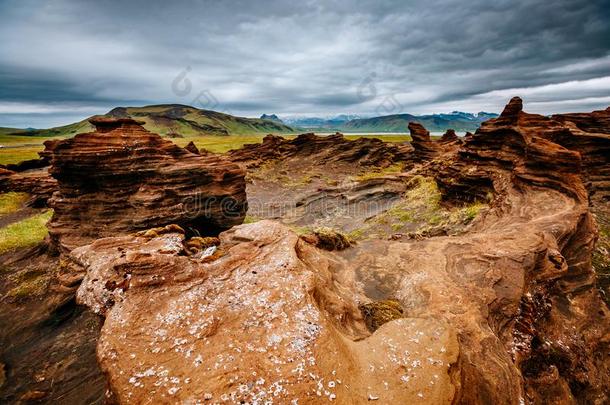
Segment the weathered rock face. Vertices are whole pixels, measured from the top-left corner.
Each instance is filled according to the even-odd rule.
[[[562,123],[569,128],[569,133],[565,132],[554,135],[551,140],[569,149],[578,151],[581,155],[583,172],[590,197],[594,205],[602,206],[610,203],[610,107],[605,110],[590,113],[553,115],[551,118]]]
[[[360,138],[352,141],[346,139],[339,133],[329,136],[317,136],[312,133],[298,135],[295,139],[289,140],[278,136],[270,135],[266,136],[261,144],[249,144],[240,149],[230,151],[229,155],[234,162],[242,162],[249,167],[255,167],[266,161],[278,159],[288,159],[295,156],[302,158],[315,156],[315,160],[319,165],[337,162],[356,163],[362,166],[386,167],[396,162],[407,160],[412,149],[407,145],[389,144],[374,138]]]
[[[446,143],[454,142],[458,142],[459,138],[458,137],[453,129],[448,129],[443,135],[441,138],[441,142]]]
[[[373,336],[368,333],[354,295],[353,272],[340,272],[341,263],[303,241],[286,227],[270,221],[262,221],[254,224],[242,225],[220,235],[225,256],[208,263],[182,255],[184,236],[178,233],[161,234],[151,239],[140,237],[107,238],[71,252],[72,265],[87,273],[77,295],[77,300],[107,315],[98,347],[98,358],[116,398],[120,403],[139,403],[143,401],[183,403],[214,402],[247,403],[318,403],[330,401],[345,404],[365,403],[378,399],[380,403],[411,403],[425,400],[434,403],[450,403],[456,393],[450,368],[458,359],[458,342],[449,324],[432,319],[406,318],[383,324]]]
[[[300,199],[297,209],[332,200],[379,202],[402,195],[420,173],[436,177],[446,205],[476,200],[488,200],[490,207],[459,235],[398,240],[377,237],[351,244],[343,235],[319,232],[301,237],[276,221],[263,221],[235,227],[214,238],[190,238],[177,226],[100,239],[70,251],[57,278],[65,288],[78,286],[77,300],[105,317],[97,354],[116,401],[123,403],[179,402],[314,403],[427,403],[486,404],[607,403],[610,399],[610,314],[596,288],[591,259],[597,234],[593,209],[604,213],[608,154],[604,112],[591,113],[591,117],[551,118],[522,112],[522,101],[515,97],[498,118],[485,123],[461,144],[449,133],[439,141],[432,141],[423,127],[412,126],[414,146],[380,144],[377,140],[349,141],[338,135],[323,138],[305,134],[290,141],[269,135],[261,145],[251,145],[228,154],[244,166],[263,168],[250,179],[254,194],[265,202],[271,195],[287,200],[288,190]],[[120,202],[121,211],[138,198],[124,196],[133,181],[139,190],[156,191],[145,201],[176,201],[173,194],[156,197],[160,190],[193,188],[183,173],[208,162],[230,174],[235,166],[217,157],[205,158],[166,144],[128,119],[101,123],[99,131],[48,149],[63,164],[59,165],[60,198],[81,204],[99,200]],[[356,221],[354,211],[343,211],[336,205],[324,205],[317,211],[298,212],[300,219]],[[281,171],[319,177],[296,181],[296,176],[264,193],[258,185]],[[140,228],[123,222],[136,214],[130,211],[111,218],[111,235]],[[62,224],[80,225],[111,214],[99,208]],[[113,167],[98,167],[92,153],[106,154]],[[134,131],[141,142],[129,143],[125,153],[121,139]],[[395,171],[357,172],[365,165],[389,167]],[[389,206],[378,204],[376,211],[367,206],[365,222]],[[63,244],[65,236],[82,243],[84,236],[55,231]],[[226,184],[218,180],[200,186],[214,191]],[[131,179],[127,167],[132,168],[144,182]],[[140,225],[167,223],[147,218]],[[290,214],[278,213],[277,218],[285,220]],[[162,204],[160,212],[174,212]],[[229,227],[231,220],[214,226]],[[108,175],[96,176],[93,168]],[[109,172],[118,176],[118,187]],[[181,215],[176,222],[186,227]]]
[[[19,172],[9,170],[0,168],[0,192],[7,192],[11,191],[28,193],[31,197],[27,203],[28,206],[37,207],[42,207],[46,206],[48,201],[53,193],[57,190],[57,181],[49,175],[48,168],[39,168],[29,169]]]
[[[224,229],[242,222],[247,207],[243,169],[221,157],[196,155],[146,130],[136,121],[123,118],[116,119],[103,118],[90,121],[97,127],[96,132],[77,135],[73,138],[48,144],[45,153],[51,156],[51,174],[58,182],[58,191],[50,201],[55,213],[49,225],[49,233],[54,244],[68,250],[98,238],[173,223],[207,232]]]
[[[516,98],[511,101],[499,118],[485,122],[436,177],[446,198],[455,201],[484,198],[485,190],[495,195],[495,209],[470,233],[449,249],[447,258],[457,273],[467,272],[469,285],[477,284],[477,267],[482,269],[491,264],[486,278],[498,271],[488,309],[487,322],[501,344],[510,355],[511,361],[495,359],[493,364],[506,364],[495,371],[505,374],[504,381],[513,381],[513,389],[506,385],[502,390],[512,390],[517,396],[517,387],[522,386],[524,398],[535,403],[603,403],[609,400],[605,388],[610,382],[610,357],[606,354],[600,357],[595,353],[607,353],[610,340],[609,312],[598,295],[591,259],[596,233],[583,180],[587,174],[581,170],[583,163],[578,148],[568,149],[552,141],[570,139],[576,144],[578,138],[563,124],[553,119],[523,112],[521,99]],[[464,365],[468,381],[489,381],[488,375]],[[466,402],[484,402],[482,396],[465,396]],[[477,334],[459,335],[465,341]],[[485,384],[490,389],[499,382]],[[470,245],[465,255],[464,244]],[[509,270],[515,264],[517,272]],[[473,353],[463,356],[472,359]],[[508,259],[513,264],[501,263]],[[434,245],[433,250],[443,249]]]
[[[577,151],[567,149],[550,140],[564,136],[571,136],[569,129],[560,123],[546,117],[521,111],[522,101],[519,97],[512,99],[498,118],[484,122],[474,135],[466,139],[455,160],[444,166],[437,176],[446,198],[450,200],[485,200],[491,192],[501,194],[512,182],[494,180],[495,174],[508,172],[515,176],[517,181],[523,181],[557,189],[574,195],[581,199],[586,196],[581,179],[581,157]]]
[[[18,192],[27,192],[31,196],[26,205],[33,207],[42,207],[46,206],[48,200],[57,188],[57,182],[50,175],[48,171],[48,167],[50,163],[50,157],[40,152],[41,158],[37,159],[26,160],[16,164],[0,165],[0,192],[7,192],[11,191]],[[56,141],[48,141],[50,144]]]
[[[421,124],[413,122],[409,122],[408,127],[412,139],[411,144],[415,150],[413,154],[416,161],[423,162],[430,161],[438,157],[443,154],[452,152],[457,144],[459,144],[459,139],[453,130],[448,130],[439,141],[432,140],[430,134]]]

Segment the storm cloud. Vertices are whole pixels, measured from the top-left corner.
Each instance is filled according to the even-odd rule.
[[[523,96],[528,111],[546,113],[600,109],[610,105],[610,0],[440,1],[421,0],[409,1],[222,1],[218,0],[170,2],[164,1],[55,1],[5,0],[0,3],[0,126],[41,127],[68,123],[117,106],[178,103],[248,116],[270,113],[281,115],[328,115],[342,113],[372,115],[406,112],[415,114],[453,111],[498,111],[513,94]]]

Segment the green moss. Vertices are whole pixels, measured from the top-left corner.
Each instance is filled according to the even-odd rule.
[[[415,234],[427,232],[436,228],[454,227],[467,224],[477,217],[487,205],[478,202],[461,207],[447,208],[441,205],[441,194],[434,179],[428,177],[416,176],[408,181],[408,190],[405,194],[403,199],[376,218],[376,224],[388,226],[395,232],[407,229]]]
[[[362,229],[356,229],[347,233],[346,236],[350,241],[354,242],[363,238],[364,236],[364,230]]]
[[[298,235],[300,235],[309,234],[313,232],[313,229],[311,227],[307,226],[301,226],[291,225],[287,225],[288,227]]]
[[[8,214],[19,210],[26,201],[28,200],[29,196],[27,193],[13,192],[9,192],[0,194],[0,216]]]
[[[46,224],[52,215],[52,211],[51,210],[35,215],[18,222],[9,225],[0,229],[0,255],[11,250],[32,246],[42,241],[47,234]]]
[[[342,250],[351,246],[351,242],[347,236],[341,232],[327,227],[320,227],[322,228],[317,228],[313,231],[313,235],[315,235],[318,241],[317,246],[323,249],[331,251],[334,250]]]
[[[385,176],[387,175],[399,173],[404,170],[404,164],[401,163],[397,163],[392,165],[385,168],[373,168],[367,171],[362,172],[357,176],[353,177],[353,180],[360,181],[364,181]]]
[[[257,216],[246,215],[244,219],[243,223],[246,224],[254,223],[260,221],[260,218],[256,217]]]
[[[368,329],[373,332],[386,323],[393,320],[398,319],[403,317],[404,311],[399,300],[389,299],[387,300],[376,301],[362,305],[359,308],[361,311]]]
[[[46,291],[50,281],[50,276],[45,271],[37,270],[30,271],[26,270],[15,275],[11,281],[17,285],[6,293],[6,297],[10,299],[21,299],[30,298],[41,295]]]

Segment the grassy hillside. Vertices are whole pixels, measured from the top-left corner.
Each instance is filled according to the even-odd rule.
[[[294,133],[294,129],[280,122],[268,120],[238,117],[218,112],[207,110],[203,110],[183,105],[172,104],[168,105],[156,105],[144,107],[117,107],[106,115],[120,117],[130,117],[144,121],[146,129],[159,134],[174,137],[193,137],[209,135],[246,135],[262,133],[273,133],[277,134]]]
[[[281,134],[291,134],[296,133],[294,129],[282,123],[268,120],[244,118],[207,110],[202,110],[192,107],[181,105],[156,105],[144,107],[118,107],[110,111],[106,116],[125,117],[131,117],[145,122],[144,126],[150,131],[172,139],[180,145],[186,145],[191,139],[199,145],[209,144],[213,145],[222,144],[221,151],[229,147],[224,145],[242,144],[250,139],[232,140],[223,140],[214,138],[223,138],[228,135],[237,135],[242,137],[258,139],[268,133]],[[21,129],[0,127],[0,164],[16,163],[24,160],[37,158],[39,151],[43,150],[43,142],[48,139],[68,138],[80,133],[93,131],[94,127],[86,120],[64,126],[45,129]]]

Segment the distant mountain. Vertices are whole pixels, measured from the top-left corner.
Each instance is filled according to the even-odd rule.
[[[144,127],[152,132],[171,137],[209,135],[237,135],[263,133],[294,133],[294,129],[278,120],[243,118],[208,110],[199,109],[189,106],[173,104],[169,105],[154,105],[143,107],[117,107],[108,112],[105,116],[118,117],[129,117],[144,121]],[[94,127],[86,120],[64,126],[45,129],[34,129],[0,128],[0,135],[7,135],[34,136],[47,138],[72,136],[80,133],[93,131]]]
[[[282,119],[283,122],[291,126],[308,130],[320,130],[324,131],[333,130],[339,130],[342,125],[351,120],[361,118],[357,115],[350,115],[342,114],[332,117],[287,117]]]
[[[282,123],[273,120],[238,117],[214,111],[199,109],[190,106],[174,104],[167,105],[154,105],[143,107],[117,107],[105,115],[119,117],[129,117],[144,121],[145,128],[158,134],[172,136],[180,135],[184,136],[203,135],[238,135],[260,133],[293,133],[294,129]]]
[[[409,122],[416,122],[421,124],[427,129],[432,132],[443,132],[450,128],[460,132],[470,131],[473,132],[479,127],[481,123],[489,119],[497,117],[497,114],[481,112],[476,114],[455,111],[449,114],[441,114],[423,115],[419,116],[408,114],[399,114],[384,116],[351,120],[338,129],[345,132],[407,132],[407,126]]]
[[[261,120],[267,120],[282,123],[283,125],[283,121],[275,114],[273,114],[267,115],[269,114],[262,114],[260,117]]]
[[[459,132],[468,131],[474,132],[482,122],[499,115],[483,112],[475,114],[456,111],[446,114],[421,115],[401,114],[367,118],[346,114],[329,117],[295,117],[281,119],[275,114],[263,114],[260,119],[239,117],[218,112],[177,104],[143,106],[141,107],[117,107],[108,112],[105,116],[129,117],[143,121],[146,128],[151,131],[169,137],[211,135],[240,135],[262,133],[286,134],[301,131],[332,132],[336,131],[347,132],[407,132],[407,126],[410,121],[421,123],[431,132],[442,132],[450,128]],[[47,138],[72,136],[76,134],[93,130],[87,119],[73,124],[46,129],[32,129],[0,128],[0,135],[18,135],[35,136]]]

